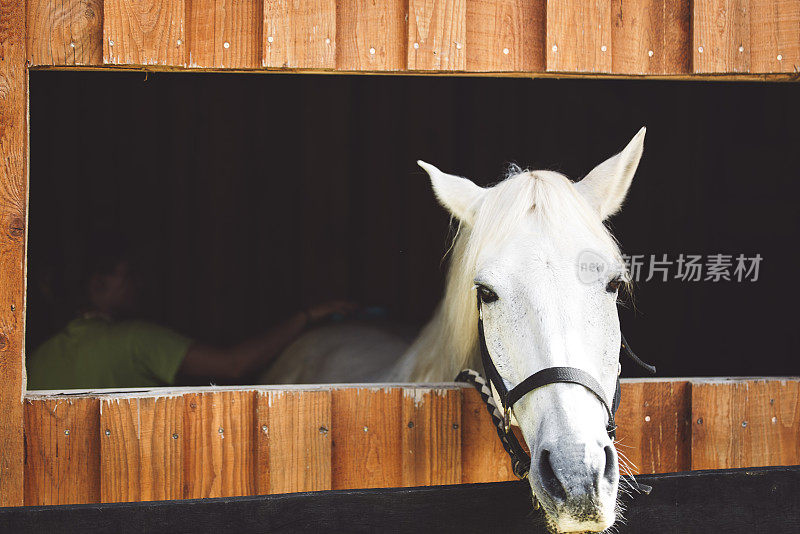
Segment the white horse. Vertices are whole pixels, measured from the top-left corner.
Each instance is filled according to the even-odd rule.
[[[454,242],[445,295],[434,315],[409,348],[406,336],[362,324],[345,324],[314,329],[291,345],[262,379],[263,383],[396,382],[450,382],[465,366],[481,370],[477,331],[476,289],[481,298],[486,341],[495,365],[509,389],[540,369],[556,366],[578,367],[599,381],[609,405],[613,397],[619,364],[620,330],[616,304],[618,288],[628,279],[617,244],[603,222],[621,208],[642,154],[645,131],[643,127],[620,153],[601,163],[577,184],[552,171],[517,172],[493,187],[483,188],[464,178],[445,174],[431,164],[418,162],[429,174],[437,198],[460,223]],[[550,529],[559,532],[603,531],[615,523],[619,474],[618,455],[606,431],[607,413],[597,398],[585,387],[567,382],[547,385],[525,395],[514,407],[514,414],[534,459],[529,477],[532,492],[543,507]],[[590,277],[581,263],[588,253],[592,260]]]

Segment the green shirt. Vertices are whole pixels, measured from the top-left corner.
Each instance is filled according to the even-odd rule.
[[[27,360],[28,389],[90,389],[159,386],[172,384],[192,340],[157,325],[141,321],[124,321],[116,322],[101,318],[80,318],[72,321],[60,332],[40,346]]]

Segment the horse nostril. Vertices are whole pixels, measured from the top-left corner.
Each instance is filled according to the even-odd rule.
[[[557,477],[552,467],[550,451],[544,448],[540,453],[539,470],[543,487],[548,494],[554,499],[563,502],[567,501],[567,495],[561,483]]]
[[[611,445],[607,445],[604,449],[605,455],[605,466],[603,474],[604,479],[609,483],[613,484],[615,479],[616,473],[616,464],[615,457],[613,449]]]

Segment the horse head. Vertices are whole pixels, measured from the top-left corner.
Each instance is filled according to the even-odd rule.
[[[619,248],[603,222],[621,208],[642,154],[645,131],[643,127],[622,151],[594,168],[586,177],[576,183],[553,171],[517,171],[493,187],[481,188],[466,178],[445,174],[430,164],[418,162],[429,174],[437,198],[460,223],[454,247],[445,306],[450,306],[470,331],[471,350],[476,350],[477,296],[485,334],[485,345],[504,384],[510,390],[536,372],[552,367],[574,367],[588,373],[599,385],[604,402],[588,388],[574,383],[552,383],[528,392],[512,408],[533,459],[528,477],[534,498],[540,502],[551,529],[558,532],[604,531],[616,521],[619,480],[619,458],[612,439],[607,432],[608,414],[604,404],[612,404],[619,368],[620,328],[616,302],[628,278]]]

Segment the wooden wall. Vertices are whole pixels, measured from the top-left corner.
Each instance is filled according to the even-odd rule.
[[[23,412],[22,399],[25,389],[24,353],[25,349],[25,313],[28,171],[28,81],[25,50],[26,32],[24,5],[16,0],[0,0],[0,382],[0,506],[22,505],[22,457],[24,451],[22,425]]]
[[[481,431],[471,394],[453,386],[371,391],[374,398],[352,411],[353,390],[263,390],[196,391],[177,394],[29,397],[20,403],[24,384],[25,247],[27,236],[27,66],[35,67],[130,67],[220,69],[301,69],[326,71],[602,74],[634,75],[785,74],[771,79],[795,78],[800,64],[800,0],[420,0],[372,1],[296,0],[290,4],[267,1],[197,0],[0,0],[0,273],[0,375],[3,379],[0,400],[0,505],[21,504],[23,495],[26,504],[140,500],[279,492],[370,484],[403,485],[503,479],[509,475],[488,427]],[[798,381],[672,382],[657,386],[647,383],[626,384],[626,396],[641,401],[626,404],[621,439],[645,471],[798,462]],[[355,477],[354,458],[370,473],[368,480]],[[360,454],[341,447],[349,442]]]
[[[478,394],[471,387],[445,384],[424,386],[376,385],[372,387],[344,386],[301,386],[263,389],[207,388],[93,395],[57,395],[29,394],[25,401],[25,505],[135,501],[233,496],[333,489],[411,486],[513,480],[509,464]],[[800,379],[697,380],[624,380],[622,406],[618,415],[618,449],[642,474],[697,469],[800,464]]]
[[[31,66],[149,66],[160,68],[256,69],[260,68],[359,71],[422,71],[491,73],[580,73],[634,75],[656,75],[797,73],[800,63],[800,0],[402,0],[297,0],[293,2],[210,0],[28,0],[28,55]]]

